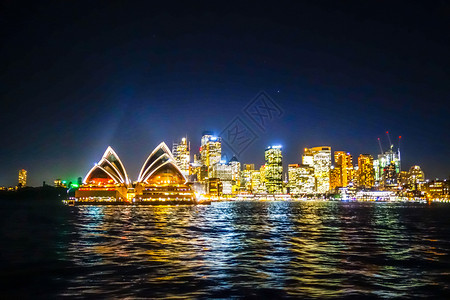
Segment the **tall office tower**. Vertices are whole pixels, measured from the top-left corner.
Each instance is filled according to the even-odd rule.
[[[337,187],[347,187],[350,182],[351,182],[353,169],[352,157],[349,153],[342,151],[334,151],[335,168],[331,170],[330,179],[332,179],[330,182],[330,188],[333,189]]]
[[[289,164],[288,169],[288,175],[289,179],[288,186],[290,189],[290,194],[295,195],[306,194],[310,194],[314,193],[315,189],[315,182],[314,171],[313,167],[301,164]]]
[[[251,189],[252,193],[256,193],[263,192],[261,189],[261,182],[260,171],[256,171],[256,170],[251,173]]]
[[[265,185],[266,187],[266,165],[262,165],[259,170],[260,174],[260,184],[261,190],[265,192],[266,190]]]
[[[334,190],[337,188],[342,187],[341,181],[342,173],[342,169],[338,167],[334,166],[332,166],[330,172],[330,190]]]
[[[396,153],[393,149],[393,145],[391,145],[391,148],[383,153],[378,155],[378,159],[374,161],[375,176],[375,180],[377,181],[379,185],[383,186],[396,184],[396,178],[400,172],[401,161],[400,158],[400,149]],[[390,172],[387,175],[386,171]]]
[[[386,189],[394,189],[397,187],[398,179],[398,174],[396,166],[394,161],[391,162],[391,163],[386,166],[383,170],[383,172],[380,185]]]
[[[371,155],[367,154],[361,154],[358,158],[358,183],[359,187],[366,188],[370,188],[374,186],[375,182],[374,175],[373,162],[373,158]]]
[[[239,185],[241,174],[241,165],[240,163],[234,155],[230,161],[229,162],[230,167],[231,165],[232,171],[232,175],[233,173],[232,180],[235,181]]]
[[[213,135],[209,132],[204,132],[201,141],[200,153],[202,164],[209,167],[215,164],[220,163],[221,157],[221,138]]]
[[[314,148],[305,148],[302,157],[302,164],[305,165],[309,166],[313,166],[314,156],[314,152],[312,149]]]
[[[330,190],[330,181],[331,159],[331,147],[325,146],[320,147],[305,148],[303,156],[302,161],[304,165],[312,166],[314,169],[315,180],[316,190],[317,193],[325,193]]]
[[[23,169],[20,169],[18,173],[18,187],[25,187],[27,182],[27,171]]]
[[[190,146],[185,137],[183,137],[180,142],[173,143],[172,153],[176,161],[177,165],[180,169],[183,175],[185,176],[189,176],[190,174]]]
[[[269,146],[265,151],[265,182],[266,188],[268,193],[282,193],[283,189],[282,175],[283,171],[282,162],[282,155],[281,146]]]

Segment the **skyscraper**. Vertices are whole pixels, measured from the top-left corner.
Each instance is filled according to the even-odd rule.
[[[290,194],[294,195],[307,194],[313,194],[315,191],[315,182],[314,171],[313,167],[301,164],[289,164],[288,169],[288,175],[289,179],[288,186],[290,190]]]
[[[213,135],[211,132],[204,132],[201,141],[200,153],[201,157],[202,164],[209,167],[215,164],[220,163],[221,157],[221,138]]]
[[[314,158],[313,160],[314,154],[314,150],[313,152],[312,148],[304,148],[304,152],[302,156],[302,164],[305,165],[309,166],[313,166],[313,164]]]
[[[331,170],[330,179],[330,189],[333,189],[337,187],[347,187],[350,182],[351,182],[353,169],[352,156],[348,153],[344,151],[335,151],[334,156],[335,164],[334,169]]]
[[[177,164],[181,171],[184,176],[189,176],[190,174],[190,146],[186,138],[184,137],[183,137],[180,142],[173,143],[172,152]]]
[[[232,173],[233,175],[232,180],[238,182],[240,182],[241,172],[241,165],[240,163],[234,155],[231,160],[230,159],[229,164],[232,168]]]
[[[396,153],[393,149],[393,145],[391,145],[391,148],[381,154],[378,154],[378,159],[374,160],[375,180],[378,184],[382,186],[391,185],[395,185],[397,177],[401,170],[400,169],[401,162],[400,157],[400,149]],[[386,173],[387,170],[390,173]]]
[[[269,146],[265,151],[265,180],[266,188],[267,192],[272,194],[275,193],[282,193],[283,188],[282,175],[283,171],[282,162],[282,155],[281,146]]]
[[[239,189],[241,182],[241,165],[240,163],[235,156],[233,156],[229,163],[232,169],[232,185],[233,193],[237,192]]]
[[[322,147],[305,148],[304,153],[302,157],[302,161],[304,165],[312,166],[314,169],[314,171],[316,190],[317,193],[327,193],[330,189],[330,180],[331,158],[331,147],[327,146],[320,146]]]
[[[358,183],[359,187],[365,188],[369,188],[373,187],[375,183],[374,172],[373,163],[373,159],[372,155],[366,154],[361,154],[358,158]]]
[[[18,173],[18,187],[25,187],[27,182],[27,171],[24,169],[20,169]]]

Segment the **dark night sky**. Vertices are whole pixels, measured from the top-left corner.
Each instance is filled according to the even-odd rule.
[[[264,133],[253,127],[259,138],[239,158],[241,162],[262,164],[265,146],[276,143],[284,146],[284,163],[299,163],[303,147],[329,145],[334,150],[349,150],[355,158],[361,153],[379,154],[377,136],[387,145],[385,131],[390,130],[393,140],[402,135],[403,169],[419,163],[428,178],[450,176],[449,144],[450,48],[450,1],[413,2],[409,1],[346,1],[272,2],[266,5],[259,3],[204,2],[195,7],[168,1],[164,7],[148,2],[105,2],[56,1],[50,4],[38,1],[32,5],[13,1],[2,1],[0,7],[1,58],[0,79],[1,118],[0,185],[16,185],[18,168],[28,169],[30,185],[41,185],[43,180],[52,183],[55,178],[74,178],[84,175],[101,156],[108,145],[112,146],[122,159],[132,179],[136,179],[140,167],[152,149],[163,140],[169,144],[187,134],[194,151],[199,147],[202,130],[212,130],[219,133],[238,115],[244,119],[243,108],[261,90],[265,90],[284,111],[282,116],[268,124]]]

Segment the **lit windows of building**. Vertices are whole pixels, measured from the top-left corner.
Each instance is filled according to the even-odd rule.
[[[282,155],[281,146],[269,146],[265,151],[265,183],[267,192],[271,194],[276,193],[282,193],[283,189],[283,185],[282,176],[283,172],[282,161]]]
[[[425,181],[425,177],[424,173],[418,165],[415,165],[410,168],[408,175],[408,183],[410,187],[411,190],[421,190],[421,188]]]
[[[386,166],[383,170],[381,185],[383,187],[386,189],[393,188],[397,187],[398,174],[396,166],[394,161],[391,162],[391,163]]]
[[[288,184],[289,190],[291,195],[312,194],[315,192],[315,185],[314,168],[310,166],[301,164],[288,164],[288,177],[289,179]]]
[[[448,201],[450,200],[450,181],[448,180],[439,180],[438,179],[424,183],[424,189],[430,198],[435,199],[440,199]]]
[[[25,187],[27,183],[27,171],[24,169],[20,169],[18,173],[18,188]]]
[[[222,181],[232,181],[233,175],[233,170],[231,165],[225,164],[216,164],[212,166],[211,167],[211,178],[218,178]]]
[[[364,188],[371,188],[374,186],[375,182],[374,176],[373,159],[372,155],[366,154],[361,154],[358,158],[358,183],[359,187]]]
[[[261,192],[265,192],[266,190],[266,165],[262,165],[259,170],[260,174],[260,190]]]
[[[343,151],[334,151],[335,168],[336,170],[334,176],[338,176],[335,181],[334,187],[347,187],[352,180],[353,167],[352,156],[350,153]]]
[[[255,165],[253,164],[244,164],[244,170],[249,170],[247,171],[255,170]]]
[[[331,147],[327,146],[320,147],[306,148],[302,157],[302,161],[304,165],[312,166],[314,169],[314,171],[316,190],[317,193],[327,193],[330,189],[330,181],[331,159]]]
[[[232,177],[233,187],[232,185],[233,192],[235,192],[240,189],[239,188],[241,183],[241,165],[240,163],[235,156],[233,156],[229,163],[232,169]]]
[[[180,142],[174,143],[173,142],[172,153],[177,164],[181,171],[184,176],[189,176],[190,174],[190,144],[185,137],[183,137]]]
[[[302,164],[305,165],[309,166],[313,166],[314,156],[314,151],[311,149],[313,148],[304,148],[304,152],[302,156]]]
[[[207,190],[207,194],[208,194],[213,197],[218,197],[222,195],[222,182],[217,178],[209,178],[206,182]]]
[[[375,172],[374,176],[375,180],[379,185],[384,186],[392,186],[397,184],[397,178],[400,171],[400,163],[401,165],[400,156],[400,151],[398,150],[397,152],[393,151],[393,145],[389,150],[382,153],[378,155],[378,159],[374,161],[374,166]]]
[[[247,192],[251,192],[252,190],[252,173],[256,171],[254,170],[243,169],[241,173],[241,187],[243,187]]]
[[[240,163],[235,156],[233,156],[229,163],[232,169],[232,180],[236,182],[239,186],[241,174],[241,165]]]
[[[204,132],[201,141],[200,154],[201,160],[203,165],[205,165],[209,167],[215,164],[220,163],[221,157],[221,138],[216,136],[209,132]]]
[[[337,188],[342,187],[342,180],[341,182],[342,174],[342,169],[336,166],[332,166],[330,172],[330,190],[334,190]]]
[[[261,176],[260,171],[256,171],[256,170],[251,173],[251,192],[254,193],[264,192],[264,190],[261,190]]]
[[[407,186],[409,181],[409,172],[407,171],[400,171],[399,175],[398,176],[398,182],[400,186]]]

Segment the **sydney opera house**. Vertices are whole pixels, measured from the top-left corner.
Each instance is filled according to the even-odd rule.
[[[166,144],[162,141],[150,154],[144,163],[140,171],[137,181],[131,183],[124,166],[119,157],[110,146],[108,147],[100,161],[88,172],[84,179],[83,184],[75,193],[75,200],[77,204],[178,204],[192,204],[197,203],[195,195],[181,171],[176,164],[175,160]]]

